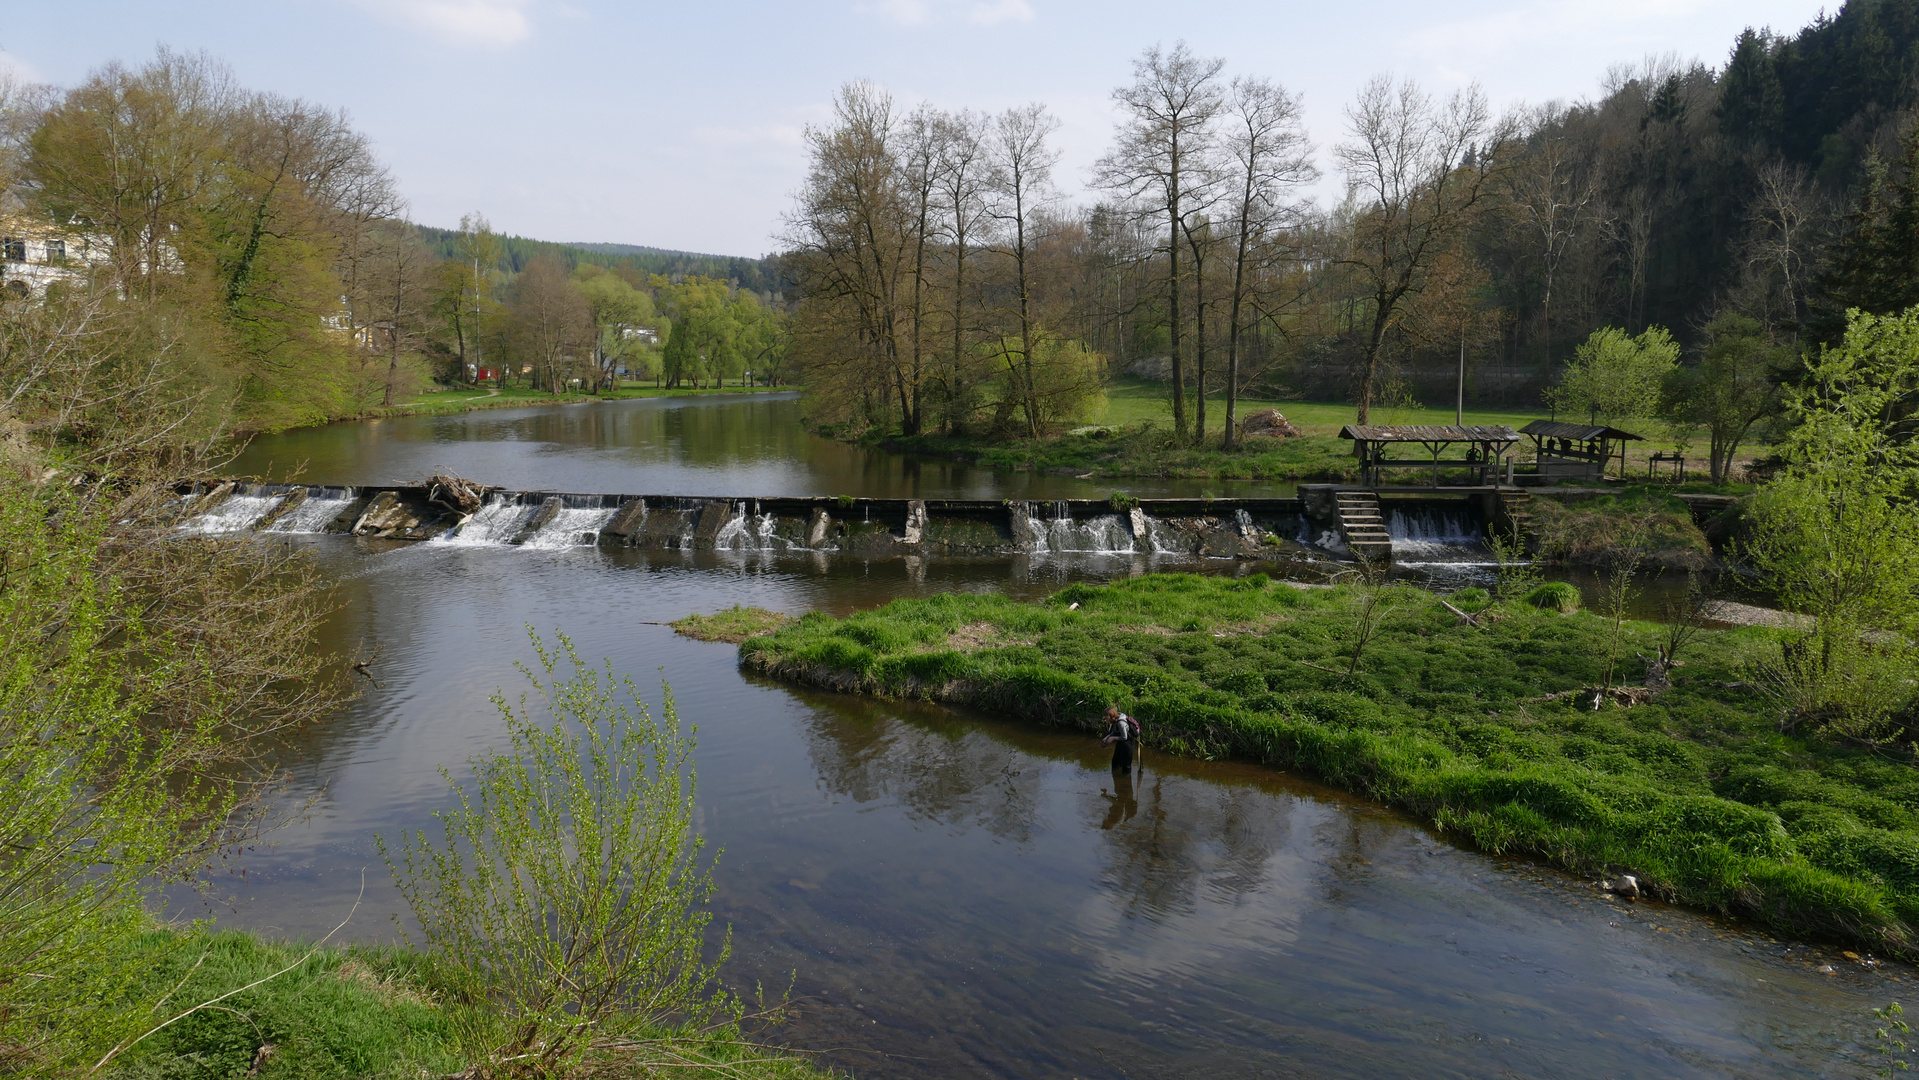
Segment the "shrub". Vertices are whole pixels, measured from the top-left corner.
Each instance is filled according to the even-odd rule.
[[[1567,582],[1548,582],[1535,587],[1522,596],[1523,602],[1537,608],[1567,614],[1578,610],[1581,599],[1578,589]]]
[[[402,838],[394,851],[378,836],[375,841],[420,926],[424,942],[471,991],[490,1000],[506,1015],[507,1037],[490,1051],[499,1072],[532,1076],[563,1074],[600,1039],[739,1018],[738,1003],[713,985],[730,948],[730,934],[706,960],[707,900],[713,890],[710,864],[702,865],[703,840],[694,833],[694,735],[681,725],[669,690],[659,719],[640,701],[633,683],[581,662],[564,634],[556,653],[533,635],[538,668],[522,667],[546,722],[530,713],[525,692],[516,704],[494,695],[510,738],[510,749],[473,758],[471,788],[446,775],[458,805],[437,815],[444,828],[443,844],[430,842],[423,831]],[[562,660],[573,669],[570,678],[555,674]]]

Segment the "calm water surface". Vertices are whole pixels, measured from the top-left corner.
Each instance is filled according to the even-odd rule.
[[[780,1036],[862,1076],[1173,1077],[1186,1076],[1707,1077],[1868,1076],[1869,1007],[1904,997],[1913,972],[1896,964],[1874,970],[1669,907],[1608,902],[1565,876],[1458,850],[1407,819],[1266,769],[1149,756],[1139,781],[1118,785],[1092,741],[962,712],[804,692],[741,675],[731,646],[682,640],[657,622],[735,604],[842,612],[944,590],[995,590],[1021,596],[1151,568],[1145,560],[841,560],[714,553],[393,546],[325,536],[301,541],[340,579],[345,607],[325,628],[329,648],[374,660],[380,684],[289,754],[293,801],[312,799],[313,814],[237,864],[213,910],[225,924],[316,937],[346,915],[366,870],[367,900],[346,933],[365,939],[391,938],[400,906],[371,839],[426,825],[447,794],[436,768],[501,742],[488,694],[517,685],[513,662],[529,658],[524,626],[567,631],[587,658],[607,657],[648,686],[669,679],[683,715],[699,725],[700,827],[720,855],[716,910],[735,930],[730,981],[784,986],[792,971],[803,1008]],[[661,493],[1033,494],[1021,486],[1071,478],[1015,478],[816,445],[793,426],[791,403],[644,403],[331,427],[255,445],[245,469],[302,456],[317,483],[403,479],[439,465],[512,486]]]

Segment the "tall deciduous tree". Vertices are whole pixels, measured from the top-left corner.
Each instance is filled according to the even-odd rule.
[[[1380,360],[1404,300],[1424,287],[1434,260],[1458,237],[1487,193],[1499,159],[1493,150],[1511,134],[1511,124],[1494,121],[1482,91],[1475,83],[1439,104],[1410,81],[1398,83],[1383,75],[1370,81],[1347,111],[1348,139],[1335,147],[1356,212],[1351,235],[1338,261],[1358,273],[1370,311],[1359,361],[1357,420],[1368,421]]]
[[[516,281],[510,312],[515,349],[522,361],[534,367],[534,373],[548,391],[558,395],[566,388],[575,368],[583,369],[594,345],[592,318],[584,293],[557,261],[543,257],[531,261]]]
[[[1677,369],[1665,382],[1662,407],[1669,419],[1686,426],[1706,428],[1709,440],[1709,472],[1713,483],[1726,482],[1731,463],[1752,425],[1781,409],[1781,383],[1790,377],[1799,355],[1795,346],[1777,341],[1758,320],[1728,312],[1708,325],[1699,365]]]
[[[1175,436],[1184,441],[1189,430],[1184,391],[1181,302],[1184,283],[1179,255],[1195,186],[1201,186],[1216,135],[1212,124],[1225,103],[1220,78],[1224,59],[1196,57],[1183,41],[1166,53],[1155,45],[1134,61],[1134,82],[1115,90],[1113,96],[1123,113],[1114,148],[1097,165],[1097,177],[1103,185],[1161,218],[1166,231],[1164,292],[1167,306]]]
[[[1303,208],[1289,200],[1290,192],[1318,177],[1301,115],[1299,98],[1268,79],[1242,77],[1233,80],[1226,112],[1224,145],[1231,168],[1231,226],[1233,248],[1227,329],[1228,347],[1224,444],[1230,450],[1237,444],[1237,400],[1241,378],[1241,337],[1248,307],[1257,307],[1261,282],[1270,271],[1278,233],[1296,224]]]
[[[988,211],[999,227],[999,254],[1009,263],[1014,304],[1012,325],[1001,330],[997,350],[1012,395],[1025,418],[1029,437],[1039,436],[1044,417],[1035,353],[1038,326],[1035,310],[1035,231],[1042,226],[1044,204],[1051,193],[1051,174],[1059,156],[1047,141],[1059,124],[1042,105],[1034,104],[1006,111],[997,118],[988,137],[994,199]]]

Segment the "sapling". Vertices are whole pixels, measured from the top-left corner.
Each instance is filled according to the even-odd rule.
[[[1594,710],[1598,709],[1614,685],[1620,643],[1627,609],[1638,593],[1636,575],[1644,559],[1653,517],[1648,511],[1627,515],[1619,521],[1615,542],[1608,550],[1604,582],[1606,611],[1610,626],[1605,677],[1594,699]]]
[[[419,831],[391,846],[375,838],[431,950],[507,1017],[508,1032],[489,1049],[493,1072],[546,1077],[566,1072],[590,1050],[615,1038],[627,1046],[662,1026],[728,1025],[741,1017],[740,1003],[716,985],[717,970],[730,951],[730,932],[707,954],[711,862],[702,859],[703,841],[693,830],[695,733],[682,725],[669,690],[656,719],[629,680],[584,663],[563,634],[555,651],[531,634],[538,664],[520,667],[532,689],[513,703],[495,694],[510,746],[472,759],[472,782],[463,784],[442,768],[458,804],[436,815],[444,831],[439,843]]]

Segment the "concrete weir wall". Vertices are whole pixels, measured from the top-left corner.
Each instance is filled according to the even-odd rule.
[[[182,531],[197,533],[343,533],[384,540],[535,547],[618,546],[660,549],[835,552],[870,557],[898,554],[990,555],[1067,553],[1175,555],[1222,558],[1283,558],[1307,553],[1325,534],[1324,515],[1299,498],[1014,501],[823,497],[708,498],[485,489],[481,506],[468,513],[434,498],[435,490],[423,485],[346,488],[239,482],[182,492]],[[1477,528],[1477,505],[1455,499],[1401,501],[1408,510],[1427,503],[1455,515],[1466,510]]]

